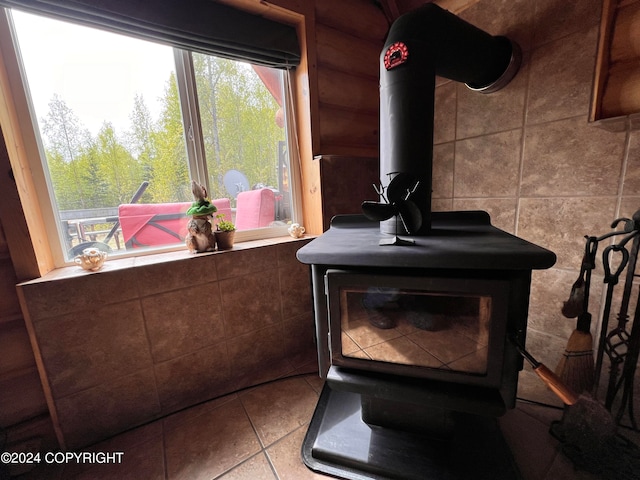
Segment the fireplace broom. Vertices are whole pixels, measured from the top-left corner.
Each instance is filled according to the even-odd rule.
[[[573,285],[569,300],[563,305],[562,314],[569,319],[577,316],[577,326],[570,336],[564,353],[555,371],[558,377],[573,390],[579,394],[583,392],[590,392],[593,386],[594,372],[593,338],[590,331],[592,317],[588,310],[591,273],[595,266],[595,257],[598,243],[596,237],[586,237],[587,239],[579,277]]]

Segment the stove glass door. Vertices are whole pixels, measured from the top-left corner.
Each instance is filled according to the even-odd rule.
[[[338,366],[441,380],[490,386],[499,386],[501,381],[507,318],[509,283],[502,280],[447,276],[369,274],[343,270],[327,270],[325,277],[329,316],[329,340],[331,363]]]
[[[480,295],[462,295],[454,293],[419,291],[395,288],[375,287],[363,288],[345,287],[340,289],[341,333],[341,355],[347,357],[398,364],[420,366],[483,375],[487,372],[489,329],[491,314],[491,297]]]

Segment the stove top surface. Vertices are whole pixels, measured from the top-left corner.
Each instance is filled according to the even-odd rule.
[[[393,235],[381,234],[379,223],[368,219],[362,215],[339,215],[333,218],[329,230],[300,249],[297,254],[298,259],[305,264],[340,266],[452,269],[517,270],[548,269],[556,262],[556,255],[550,251],[492,226],[488,213],[480,211],[433,212],[431,233],[424,236],[399,236],[414,241],[412,245],[380,245],[381,240],[393,239]]]

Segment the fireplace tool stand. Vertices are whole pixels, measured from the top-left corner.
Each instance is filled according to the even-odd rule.
[[[628,327],[630,306],[633,294],[633,280],[638,276],[636,272],[640,238],[640,210],[633,215],[632,219],[620,218],[614,221],[611,226],[614,230],[598,237],[586,235],[587,247],[593,269],[595,256],[599,243],[617,237],[618,239],[602,250],[604,282],[607,286],[593,378],[593,385],[586,387],[584,391],[592,395],[580,395],[579,400],[565,408],[562,420],[551,423],[550,433],[563,444],[562,451],[579,469],[588,471],[604,479],[636,479],[640,466],[640,448],[617,431],[617,426],[622,425],[623,418],[627,413],[631,429],[638,430],[634,414],[634,381],[640,350],[640,297],[636,305],[631,328]],[[620,306],[617,315],[617,326],[609,327],[613,300],[616,289],[623,272],[625,279],[620,297]],[[604,405],[598,400],[599,387],[605,355],[610,365]],[[588,302],[588,288],[585,288],[585,297]]]
[[[638,428],[634,413],[634,381],[640,350],[640,292],[636,305],[631,328],[628,327],[630,302],[632,294],[634,278],[640,276],[636,271],[638,254],[640,243],[640,209],[634,213],[632,219],[622,218],[616,220],[611,224],[614,229],[623,224],[623,230],[615,230],[597,238],[598,242],[611,237],[622,236],[621,240],[603,249],[604,282],[607,286],[607,290],[595,367],[593,394],[597,396],[603,364],[604,354],[609,360],[610,366],[608,384],[605,399],[605,407],[610,411],[617,406],[617,411],[614,415],[617,424],[621,423],[626,412],[631,427],[637,432]],[[617,325],[609,331],[613,295],[620,276],[626,267],[626,271],[620,307],[617,316]],[[619,255],[619,259],[614,261],[615,255]]]

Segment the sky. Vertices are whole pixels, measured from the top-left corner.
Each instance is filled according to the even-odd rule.
[[[97,133],[105,120],[111,121],[120,136],[129,128],[135,94],[141,94],[154,119],[158,118],[160,107],[158,99],[162,97],[171,72],[175,70],[172,48],[101,31],[36,16],[13,10],[13,15],[23,60],[27,74],[30,92],[39,122],[48,114],[50,100],[56,92],[80,119],[82,123],[93,135]]]

